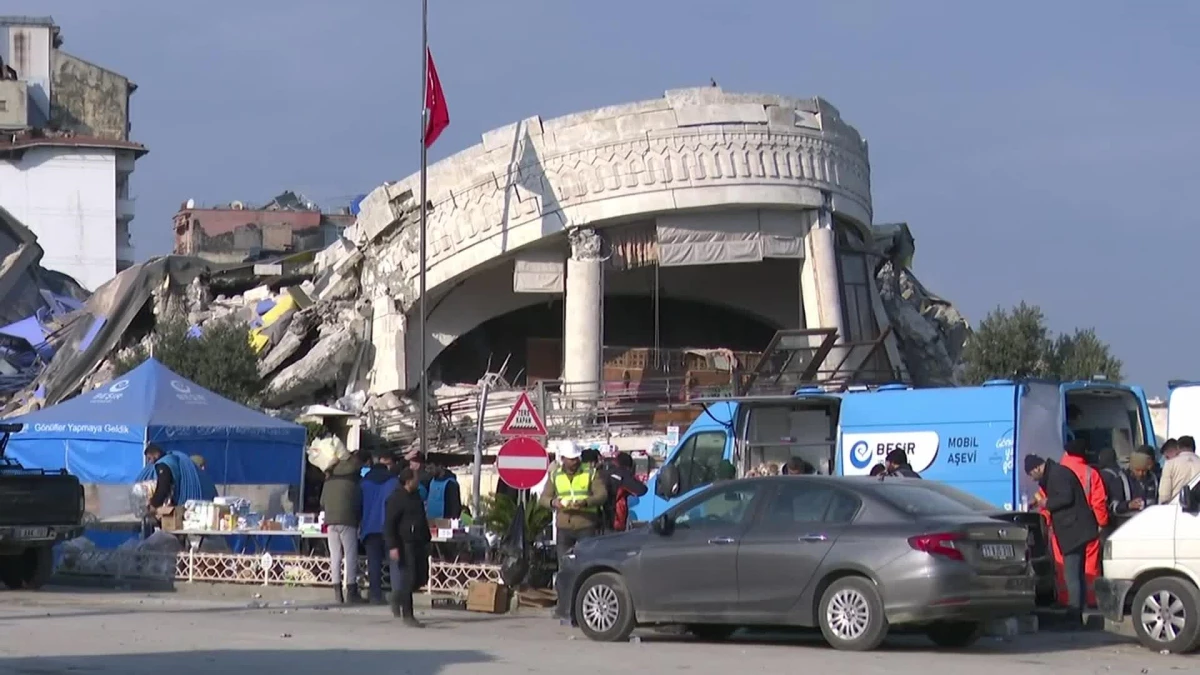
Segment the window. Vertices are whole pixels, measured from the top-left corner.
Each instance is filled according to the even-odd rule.
[[[798,479],[793,483],[783,484],[770,502],[763,520],[775,525],[822,522],[837,523],[847,523],[853,520],[861,504],[857,498],[831,486],[816,484],[806,479]]]
[[[742,522],[750,512],[753,500],[759,489],[759,484],[744,484],[723,489],[717,489],[683,505],[675,517],[676,527],[695,529],[711,526],[723,526],[736,525]]]
[[[725,454],[726,436],[725,432],[702,432],[688,438],[672,460],[680,471],[680,485],[679,494],[683,494],[697,488],[713,482],[719,477]]]
[[[949,488],[943,489],[932,489],[922,486],[900,485],[883,483],[878,488],[878,495],[887,503],[906,514],[920,517],[931,516],[978,515],[982,512],[996,511],[990,505],[973,497]]]

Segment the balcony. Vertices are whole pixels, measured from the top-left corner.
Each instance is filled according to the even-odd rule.
[[[127,245],[118,245],[116,255],[118,270],[124,269],[132,265],[136,262],[136,253],[134,247]]]
[[[118,198],[116,206],[116,215],[119,220],[131,220],[135,217],[136,203],[136,199],[132,198]]]

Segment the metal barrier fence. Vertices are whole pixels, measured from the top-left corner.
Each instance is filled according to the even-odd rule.
[[[331,561],[327,556],[229,554],[182,551],[177,553],[115,550],[89,550],[63,555],[55,573],[69,576],[104,577],[116,580],[146,580],[250,584],[267,586],[332,587]],[[468,563],[431,560],[427,593],[464,597],[472,581],[500,582],[499,565],[483,563]],[[360,560],[358,575],[361,588],[366,588],[366,561]]]

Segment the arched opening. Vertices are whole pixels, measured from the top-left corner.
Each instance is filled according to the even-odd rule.
[[[563,302],[560,297],[547,302],[523,308],[486,321],[456,340],[435,359],[432,370],[435,377],[445,382],[474,382],[490,368],[496,370],[507,359],[506,376],[524,382],[530,373],[539,378],[555,379],[560,376],[562,364]],[[736,351],[762,351],[780,327],[744,311],[692,300],[659,298],[658,345],[661,349],[699,348],[727,348]],[[656,324],[653,297],[638,295],[606,296],[604,311],[604,343],[605,347],[654,348]]]

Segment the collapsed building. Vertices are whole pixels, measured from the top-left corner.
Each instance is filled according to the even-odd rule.
[[[259,352],[267,406],[288,409],[320,402],[364,417],[383,439],[406,440],[415,436],[420,372],[427,368],[433,388],[428,416],[431,442],[446,451],[467,450],[480,427],[487,434],[499,426],[520,389],[531,388],[552,435],[606,437],[623,434],[653,435],[690,419],[694,397],[769,390],[783,392],[809,383],[839,390],[897,381],[926,385],[954,383],[969,326],[952,305],[925,289],[911,272],[915,244],[907,224],[874,224],[867,143],[828,101],[731,92],[712,87],[669,91],[660,99],[603,108],[549,120],[533,117],[483,134],[482,143],[428,167],[426,331],[419,334],[419,208],[416,176],[378,187],[362,200],[357,220],[330,247],[247,263],[226,264],[180,256],[157,259],[122,272],[59,325],[53,339],[59,350],[33,382],[9,403],[9,413],[52,404],[111,378],[114,355],[144,340],[158,317],[183,314],[200,331],[208,321],[240,316]]]

